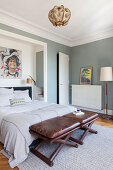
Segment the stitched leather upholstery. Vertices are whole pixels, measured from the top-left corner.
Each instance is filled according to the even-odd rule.
[[[69,131],[70,130],[75,128],[79,126],[81,124],[78,121],[67,118],[62,116],[63,117],[58,117],[43,121],[44,122],[38,123],[36,124],[31,126],[30,129],[30,130],[34,131],[34,132],[42,135],[49,138],[54,138]]]

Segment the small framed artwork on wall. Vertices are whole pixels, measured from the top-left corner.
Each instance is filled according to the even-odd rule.
[[[93,68],[91,67],[81,67],[80,70],[80,84],[83,85],[91,85],[92,81],[92,72]]]

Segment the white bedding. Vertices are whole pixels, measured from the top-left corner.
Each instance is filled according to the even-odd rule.
[[[65,114],[72,112],[76,110],[76,108],[71,106],[67,106],[59,105],[51,103],[47,103],[40,101],[33,101],[35,102],[28,103],[25,105],[17,106],[13,107],[7,106],[9,107],[0,107],[0,134],[1,142],[4,143],[4,147],[5,149],[11,156],[9,160],[9,165],[10,163],[11,168],[13,168],[22,162],[26,159],[29,153],[29,146],[32,142],[34,140],[34,136],[32,136],[29,132],[29,126],[33,125],[34,124],[51,118],[64,115]]]

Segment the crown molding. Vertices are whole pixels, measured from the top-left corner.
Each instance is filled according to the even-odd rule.
[[[94,34],[88,35],[81,37],[77,37],[77,39],[70,39],[69,37],[65,37],[59,34],[55,33],[52,31],[44,28],[40,26],[28,21],[13,15],[5,11],[1,10],[0,11],[0,23],[16,28],[29,33],[34,34],[43,38],[59,43],[67,46],[72,47],[89,43],[100,40],[108,38],[113,37],[113,28],[108,29]]]
[[[73,40],[72,44],[71,42],[71,47],[77,46],[89,43],[97,41],[108,38],[113,37],[113,27],[112,29],[108,29],[101,32],[90,35],[85,36],[77,39],[75,40]]]
[[[29,33],[34,34],[41,37],[49,40],[54,41],[58,43],[63,44],[67,46],[70,46],[71,40],[59,34],[55,33],[52,31],[46,29],[38,25],[32,23],[28,21],[18,17],[15,14],[15,16],[9,13],[2,10],[0,10],[0,23],[16,28]]]

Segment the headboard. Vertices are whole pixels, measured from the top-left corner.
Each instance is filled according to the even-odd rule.
[[[22,87],[0,87],[1,88],[13,88],[15,90],[23,90],[21,91],[25,90],[29,90],[29,95],[32,100],[32,87],[28,86],[24,86]]]

